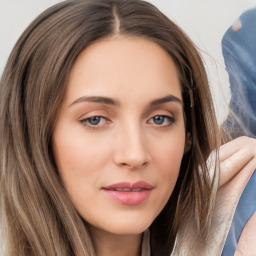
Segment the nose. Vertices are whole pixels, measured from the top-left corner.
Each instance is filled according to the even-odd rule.
[[[120,131],[114,143],[116,144],[115,150],[114,157],[115,164],[121,167],[132,169],[140,169],[144,168],[149,164],[151,160],[149,150],[146,139],[146,137],[139,125],[131,125],[126,127],[123,129],[119,129]]]

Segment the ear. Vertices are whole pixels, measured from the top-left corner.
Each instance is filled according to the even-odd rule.
[[[192,143],[192,136],[190,132],[187,132],[186,134],[185,145],[184,150],[184,154],[185,154],[191,149]]]

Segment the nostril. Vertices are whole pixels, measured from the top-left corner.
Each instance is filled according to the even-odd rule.
[[[145,142],[139,137],[137,132],[136,131],[136,135],[134,131],[135,136],[132,136],[122,137],[122,139],[118,140],[117,147],[114,149],[113,154],[113,158],[115,165],[119,166],[120,167],[134,169],[139,169],[144,168],[148,165],[151,160],[151,157],[146,143],[142,143]]]
[[[121,163],[120,165],[124,166],[128,166],[128,164],[126,163]]]
[[[128,162],[123,162],[119,163],[120,166],[132,169],[136,169],[145,168],[148,164],[148,162],[144,161],[146,162],[136,161],[132,161]]]

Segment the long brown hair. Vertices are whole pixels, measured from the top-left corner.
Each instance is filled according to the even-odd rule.
[[[151,226],[151,255],[170,255],[180,224],[189,218],[194,223],[200,238],[204,237],[207,232],[215,193],[206,163],[209,153],[218,147],[218,129],[205,69],[197,49],[183,31],[152,5],[141,0],[69,0],[51,7],[34,20],[21,36],[12,51],[1,79],[0,92],[0,100],[1,180],[0,186],[3,238],[8,256],[41,256],[45,255],[74,256],[95,255],[93,240],[87,227],[86,221],[81,218],[74,207],[63,186],[56,167],[51,147],[51,138],[55,120],[65,92],[65,87],[69,73],[76,59],[83,49],[97,40],[117,34],[145,38],[154,42],[167,51],[177,67],[182,88],[186,129],[192,136],[192,147],[184,156],[177,184],[168,203]]]

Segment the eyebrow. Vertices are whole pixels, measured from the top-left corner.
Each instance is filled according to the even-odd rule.
[[[168,96],[158,99],[155,100],[150,103],[150,105],[158,105],[163,104],[169,102],[177,102],[183,105],[183,104],[182,100],[177,97],[173,95],[168,95]]]
[[[75,104],[85,102],[90,102],[107,104],[108,105],[119,106],[121,105],[120,102],[114,99],[108,97],[96,96],[84,96],[77,99],[72,103],[69,106],[69,107]],[[183,104],[182,100],[177,97],[173,95],[169,95],[155,100],[154,100],[151,102],[150,103],[151,106],[160,105],[169,102],[177,102],[181,104]]]
[[[69,105],[70,106],[71,106],[78,103],[87,102],[91,102],[107,104],[108,105],[118,106],[121,104],[116,100],[111,98],[99,96],[84,96],[79,98]]]

